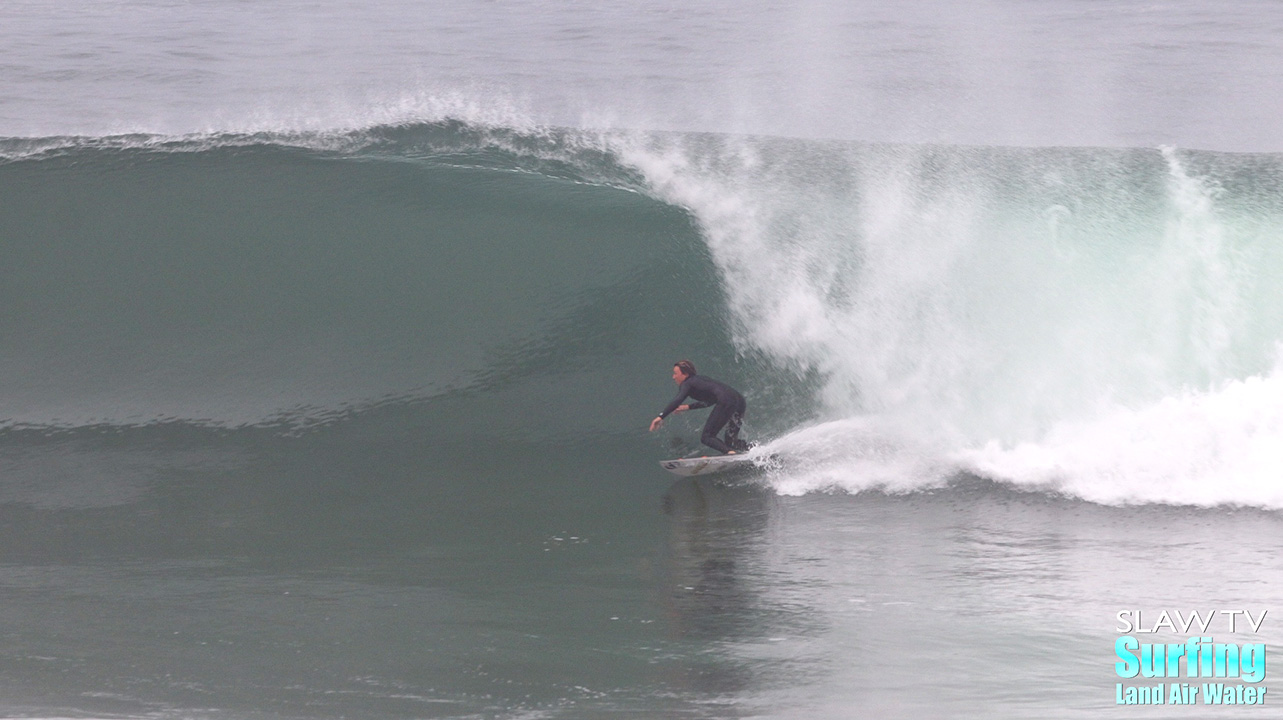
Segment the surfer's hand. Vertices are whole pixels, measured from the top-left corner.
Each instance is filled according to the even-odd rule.
[[[684,412],[689,410],[690,408],[689,404],[684,404],[677,407],[673,412],[678,413]]]
[[[649,430],[652,432],[659,428],[662,425],[663,419],[657,416],[651,422]]]

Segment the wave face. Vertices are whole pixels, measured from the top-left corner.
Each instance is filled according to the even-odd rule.
[[[370,407],[522,387],[506,401],[474,410],[481,428],[522,406],[549,440],[631,431],[667,398],[666,367],[686,356],[747,390],[754,430],[787,460],[769,479],[779,491],[934,488],[963,472],[1102,502],[1229,503],[1278,507],[1283,493],[1273,488],[1283,431],[1276,344],[1283,335],[1282,291],[1270,279],[1283,267],[1280,157],[1146,149],[1019,149],[882,145],[690,134],[558,131],[442,121],[340,133],[15,139],[0,143],[0,191],[10,200],[0,222],[6,258],[3,381],[9,428],[144,425],[170,420],[223,427],[321,422]]]
[[[605,157],[543,161],[538,138],[524,138],[526,149],[505,149],[463,126],[444,124],[335,136],[63,139],[10,142],[0,179],[8,204],[0,231],[10,263],[4,286],[6,354],[0,377],[8,390],[8,423],[19,425],[143,424],[168,419],[235,426],[281,419],[308,423],[333,412],[395,399],[423,399],[461,388],[490,386],[542,364],[568,375],[600,365],[618,367],[675,329],[709,335],[701,316],[672,306],[679,302],[717,314],[721,301],[710,277],[689,218],[679,210],[582,173],[626,176]],[[639,318],[634,304],[644,296],[651,309]]]

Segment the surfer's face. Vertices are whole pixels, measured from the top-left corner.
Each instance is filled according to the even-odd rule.
[[[679,366],[673,366],[673,374],[672,376],[675,383],[679,385],[686,380],[689,376],[682,372]]]

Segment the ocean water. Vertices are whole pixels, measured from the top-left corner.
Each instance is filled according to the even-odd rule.
[[[1278,644],[1283,588],[1283,134],[1276,121],[1283,91],[1283,9],[1271,2],[651,3],[96,1],[60,5],[15,0],[0,12],[0,717],[240,720],[370,718],[1042,718],[1267,716],[1269,707],[1119,705],[1125,688],[1217,682],[1267,688],[1273,678],[1124,676],[1116,643],[1127,635],[1146,643]],[[657,461],[699,451],[700,413],[674,417],[656,434],[645,427],[671,395],[670,366],[681,357],[741,389],[750,403],[745,434],[763,444],[758,468],[721,478],[675,479]]]

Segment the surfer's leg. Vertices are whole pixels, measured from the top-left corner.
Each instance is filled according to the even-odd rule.
[[[726,445],[735,450],[741,452],[749,449],[749,444],[745,441],[740,439],[739,435],[742,425],[743,416],[746,410],[746,402],[741,399],[728,421],[724,441]]]
[[[724,435],[724,441],[726,445],[737,451],[743,451],[748,449],[747,443],[738,437],[742,423],[742,417],[739,413],[734,413],[728,422],[726,431]]]
[[[723,453],[728,453],[735,449],[727,444],[717,437],[722,428],[730,422],[735,408],[720,403],[715,405],[706,422],[702,432],[701,442],[705,445]]]

